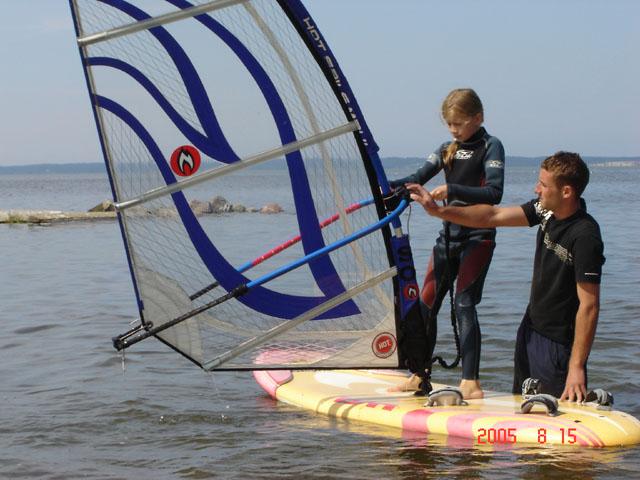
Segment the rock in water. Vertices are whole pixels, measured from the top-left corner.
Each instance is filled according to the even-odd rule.
[[[110,200],[103,200],[102,202],[89,210],[87,211],[90,212],[114,212],[115,208],[112,201]]]
[[[283,210],[281,206],[276,203],[269,203],[262,207],[262,208],[259,213],[268,214],[274,214],[283,212]]]
[[[212,213],[212,207],[210,202],[205,202],[198,200],[192,200],[189,204],[195,215],[199,215],[208,214]]]
[[[212,213],[225,213],[231,211],[232,207],[230,203],[222,196],[216,196],[209,202],[210,204]]]

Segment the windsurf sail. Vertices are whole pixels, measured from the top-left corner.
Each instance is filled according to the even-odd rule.
[[[305,7],[297,0],[70,0],[77,40],[139,308],[141,323],[113,340],[117,349],[124,349],[152,335],[206,370],[244,370],[288,368],[407,368],[419,372],[429,367],[424,357],[426,337],[417,302],[418,292],[408,239],[402,231],[399,216],[408,203],[405,198],[386,209],[383,197],[390,191],[376,145],[353,94],[331,50]],[[274,216],[249,213],[197,217],[193,204],[220,194],[255,205],[278,202],[285,212]],[[267,251],[267,247],[285,238],[290,240]]]

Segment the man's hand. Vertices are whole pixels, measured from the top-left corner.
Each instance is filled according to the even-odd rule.
[[[425,210],[430,214],[433,214],[434,210],[438,208],[438,206],[430,193],[422,186],[418,184],[413,183],[409,183],[405,185],[410,194],[411,199],[417,202],[422,205]]]
[[[584,367],[573,367],[569,366],[569,370],[565,384],[565,388],[560,397],[560,401],[575,401],[579,402],[583,401],[587,394],[586,385],[586,377]]]

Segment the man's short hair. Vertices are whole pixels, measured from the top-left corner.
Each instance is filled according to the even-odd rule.
[[[582,159],[579,154],[563,151],[559,151],[548,157],[543,161],[541,167],[553,174],[559,185],[560,186],[568,185],[574,188],[578,197],[582,195],[589,181],[589,170],[586,164]]]

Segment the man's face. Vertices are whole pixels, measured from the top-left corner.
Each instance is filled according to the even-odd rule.
[[[539,178],[534,190],[538,196],[542,207],[548,210],[554,211],[558,208],[562,201],[563,197],[562,187],[558,186],[556,179],[552,173],[544,169],[540,169]]]

